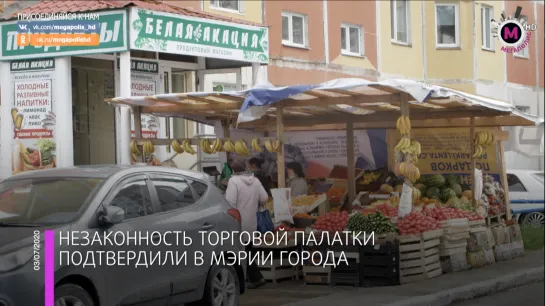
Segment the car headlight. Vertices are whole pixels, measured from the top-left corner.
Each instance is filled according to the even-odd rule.
[[[0,256],[0,273],[10,271],[15,269],[25,264],[32,258],[33,252],[33,247],[26,247],[16,251],[1,255]]]

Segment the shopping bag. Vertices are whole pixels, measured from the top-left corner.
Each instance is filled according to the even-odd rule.
[[[293,214],[291,202],[291,188],[277,188],[275,189],[271,189],[273,200],[275,220],[274,219],[275,223],[287,222],[288,223],[293,224]]]
[[[274,230],[274,225],[271,218],[269,210],[263,207],[259,207],[261,208],[256,212],[257,222],[257,231],[263,233],[270,232]]]

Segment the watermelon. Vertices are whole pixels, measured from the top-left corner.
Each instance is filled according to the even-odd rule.
[[[457,197],[461,196],[462,192],[462,188],[459,184],[453,183],[451,182],[450,186],[449,187],[453,190],[455,191]]]
[[[456,193],[453,189],[449,188],[445,188],[441,190],[440,197],[441,201],[445,203],[451,198],[454,197],[456,197]]]
[[[439,189],[436,187],[432,187],[428,189],[426,193],[426,196],[431,199],[437,199],[439,198],[441,194]]]
[[[421,183],[417,183],[419,184],[415,184],[415,189],[416,187],[419,191],[420,189],[421,194],[424,195],[426,194],[427,189],[426,185],[425,185]]]
[[[461,184],[461,177],[453,174],[449,174],[448,176],[447,174],[446,180],[449,185],[457,184]]]
[[[461,208],[461,204],[462,202],[456,197],[451,197],[451,198],[447,200],[446,205],[449,207],[457,208]]]
[[[444,186],[446,181],[444,176],[440,174],[430,175],[426,180],[426,185],[429,187],[435,187],[439,188],[443,186]]]

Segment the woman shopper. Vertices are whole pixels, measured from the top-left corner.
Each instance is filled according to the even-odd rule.
[[[300,164],[296,162],[292,162],[287,164],[287,177],[288,175],[287,187],[291,189],[291,196],[294,197],[302,195],[308,195],[308,187],[303,170]]]
[[[230,165],[233,173],[229,180],[225,196],[230,205],[239,210],[241,217],[241,230],[248,233],[251,238],[253,234],[257,229],[257,214],[259,205],[265,204],[268,199],[267,193],[258,179],[254,176],[252,172],[245,171],[245,163],[235,159]],[[248,267],[247,271],[249,283],[247,286],[250,289],[254,289],[263,285],[266,283],[255,261],[253,261]],[[247,247],[248,258],[251,258],[250,254],[253,250],[252,240]],[[246,238],[248,235],[244,235]]]
[[[266,175],[264,171],[262,171],[262,169],[263,161],[257,157],[253,157],[249,159],[247,169],[254,174],[254,175],[260,182],[264,188],[267,193],[269,197],[271,197],[271,193],[270,188],[271,182],[270,177]]]

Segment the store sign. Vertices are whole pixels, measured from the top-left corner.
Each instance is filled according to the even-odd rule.
[[[49,59],[42,60],[34,60],[18,61],[10,63],[14,88],[14,99],[11,111],[13,126],[13,135],[15,140],[13,148],[13,174],[21,172],[55,167],[56,161],[55,152],[56,146],[53,133],[56,123],[56,117],[52,110],[52,76],[55,60]]]
[[[153,73],[159,73],[159,69],[158,64],[157,62],[153,62],[137,60],[131,60],[131,70],[132,72]],[[117,69],[120,69],[120,62],[118,59],[117,64]]]
[[[64,46],[60,47],[36,46],[18,46],[16,36],[18,34],[17,21],[0,23],[1,43],[0,56],[0,60],[13,60],[35,58],[69,56],[88,54],[119,52],[128,51],[127,20],[127,11],[117,11],[99,12],[100,34],[100,42],[98,46]]]
[[[268,28],[262,27],[250,26],[207,19],[197,18],[161,12],[145,10],[138,8],[132,8],[130,12],[130,48],[140,50],[216,58],[250,62],[267,63],[269,59],[268,50]]]
[[[439,174],[453,174],[461,176],[461,180],[463,184],[469,184],[471,169],[470,137],[468,128],[435,128],[433,129],[415,129],[411,130],[411,138],[419,142],[422,148],[422,153],[419,158],[418,167],[422,175]],[[497,152],[495,144],[484,148],[483,155],[476,160],[476,166],[483,171],[484,174],[489,174],[499,181],[499,176],[500,170],[498,164]],[[388,130],[388,151],[390,163],[393,165],[394,155],[394,148],[400,139],[399,132],[392,130]],[[476,129],[480,131],[494,132],[492,128],[487,129]]]

